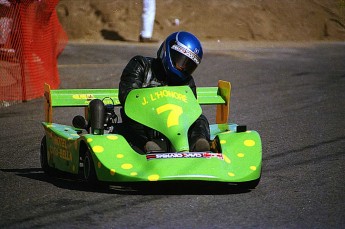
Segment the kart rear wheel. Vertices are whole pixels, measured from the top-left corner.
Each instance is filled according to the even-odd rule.
[[[46,136],[44,136],[41,141],[40,152],[40,161],[41,167],[44,172],[45,173],[49,175],[53,175],[54,169],[49,166],[48,162],[47,145],[46,140]]]
[[[99,183],[98,182],[98,181],[94,165],[92,156],[89,150],[88,149],[85,153],[83,160],[83,164],[84,176],[85,181],[89,184],[93,186]]]

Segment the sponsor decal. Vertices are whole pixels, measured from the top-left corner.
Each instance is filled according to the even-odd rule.
[[[198,66],[200,62],[200,60],[199,56],[195,54],[195,53],[188,49],[179,45],[176,45],[176,44],[172,46],[172,49],[179,52],[183,54],[194,61]]]
[[[73,99],[80,100],[85,100],[90,101],[96,98],[94,96],[93,94],[75,94],[71,97],[73,97]]]
[[[51,140],[47,147],[49,159],[51,157],[57,157],[67,161],[72,161],[72,154],[71,152],[67,150],[67,140],[63,138],[56,136],[49,132],[47,135]]]
[[[174,91],[166,90],[161,90],[156,92],[155,92],[151,94],[147,97],[143,97],[142,105],[145,105],[149,103],[149,102],[153,102],[160,99],[167,97],[171,98],[184,102],[184,103],[188,103],[186,95],[184,94],[179,93]]]
[[[224,161],[223,156],[221,153],[202,152],[183,152],[179,153],[177,152],[175,153],[151,153],[146,155],[147,160],[158,159],[167,159],[186,158],[204,158],[208,159],[213,158],[217,158]]]

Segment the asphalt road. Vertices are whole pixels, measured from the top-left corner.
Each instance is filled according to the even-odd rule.
[[[220,43],[206,44],[204,59],[194,75],[198,86],[216,86],[218,79],[228,80],[232,82],[231,122],[244,124],[260,133],[263,144],[263,164],[262,179],[258,187],[251,191],[242,191],[206,186],[197,188],[192,185],[179,187],[150,187],[145,191],[136,191],[118,186],[105,190],[96,190],[88,188],[85,183],[76,177],[65,176],[53,178],[47,176],[40,170],[39,157],[40,141],[44,133],[40,123],[43,119],[43,102],[42,98],[0,109],[0,182],[0,228],[199,228],[344,228],[345,222],[345,149],[345,43],[263,44],[241,43]],[[99,88],[118,87],[119,77],[127,61],[135,54],[154,56],[158,45],[121,44],[76,44],[70,43],[59,59],[59,70],[61,77],[61,88]],[[70,124],[76,110],[60,110],[54,115],[57,121]],[[210,121],[214,123],[214,108],[205,107],[205,113]]]

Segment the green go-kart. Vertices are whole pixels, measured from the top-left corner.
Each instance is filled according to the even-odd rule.
[[[127,96],[126,104],[123,108],[118,99],[118,89],[71,89],[51,90],[49,85],[45,85],[45,122],[41,123],[46,131],[41,143],[40,159],[43,171],[49,174],[59,171],[75,174],[83,174],[83,178],[91,184],[104,183],[158,182],[173,181],[202,181],[234,184],[240,187],[251,189],[256,187],[260,181],[262,161],[262,146],[259,134],[253,130],[246,130],[245,126],[228,123],[231,85],[225,81],[218,81],[218,87],[198,87],[197,92],[197,100],[190,88],[186,86],[173,86],[136,89],[131,91]],[[128,117],[156,131],[165,142],[164,151],[140,153],[117,129],[123,129],[123,123],[117,121],[117,116],[114,111],[117,107],[122,108]],[[216,124],[210,125],[211,139],[211,150],[206,152],[189,152],[188,136],[188,129],[202,113],[201,105],[216,105]],[[73,126],[58,124],[53,122],[53,107],[85,107],[85,118],[78,116],[73,120]],[[105,104],[103,112],[94,113],[90,107],[91,101],[101,101]]]

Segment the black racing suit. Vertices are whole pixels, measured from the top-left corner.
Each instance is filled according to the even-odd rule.
[[[163,86],[175,86],[188,85],[192,90],[196,97],[196,86],[192,76],[188,76],[186,80],[182,82],[175,82],[168,79],[173,77],[167,77],[160,60],[155,58],[136,56],[132,58],[123,71],[119,86],[119,99],[122,105],[125,106],[125,101],[128,94],[131,90],[141,88]],[[127,117],[122,110],[121,115],[127,131],[126,137],[130,143],[138,147],[142,150],[147,141],[152,140],[154,134],[153,130]],[[194,147],[196,140],[200,138],[204,138],[210,141],[210,132],[208,120],[203,114],[193,123],[188,132],[188,137],[191,151]]]

